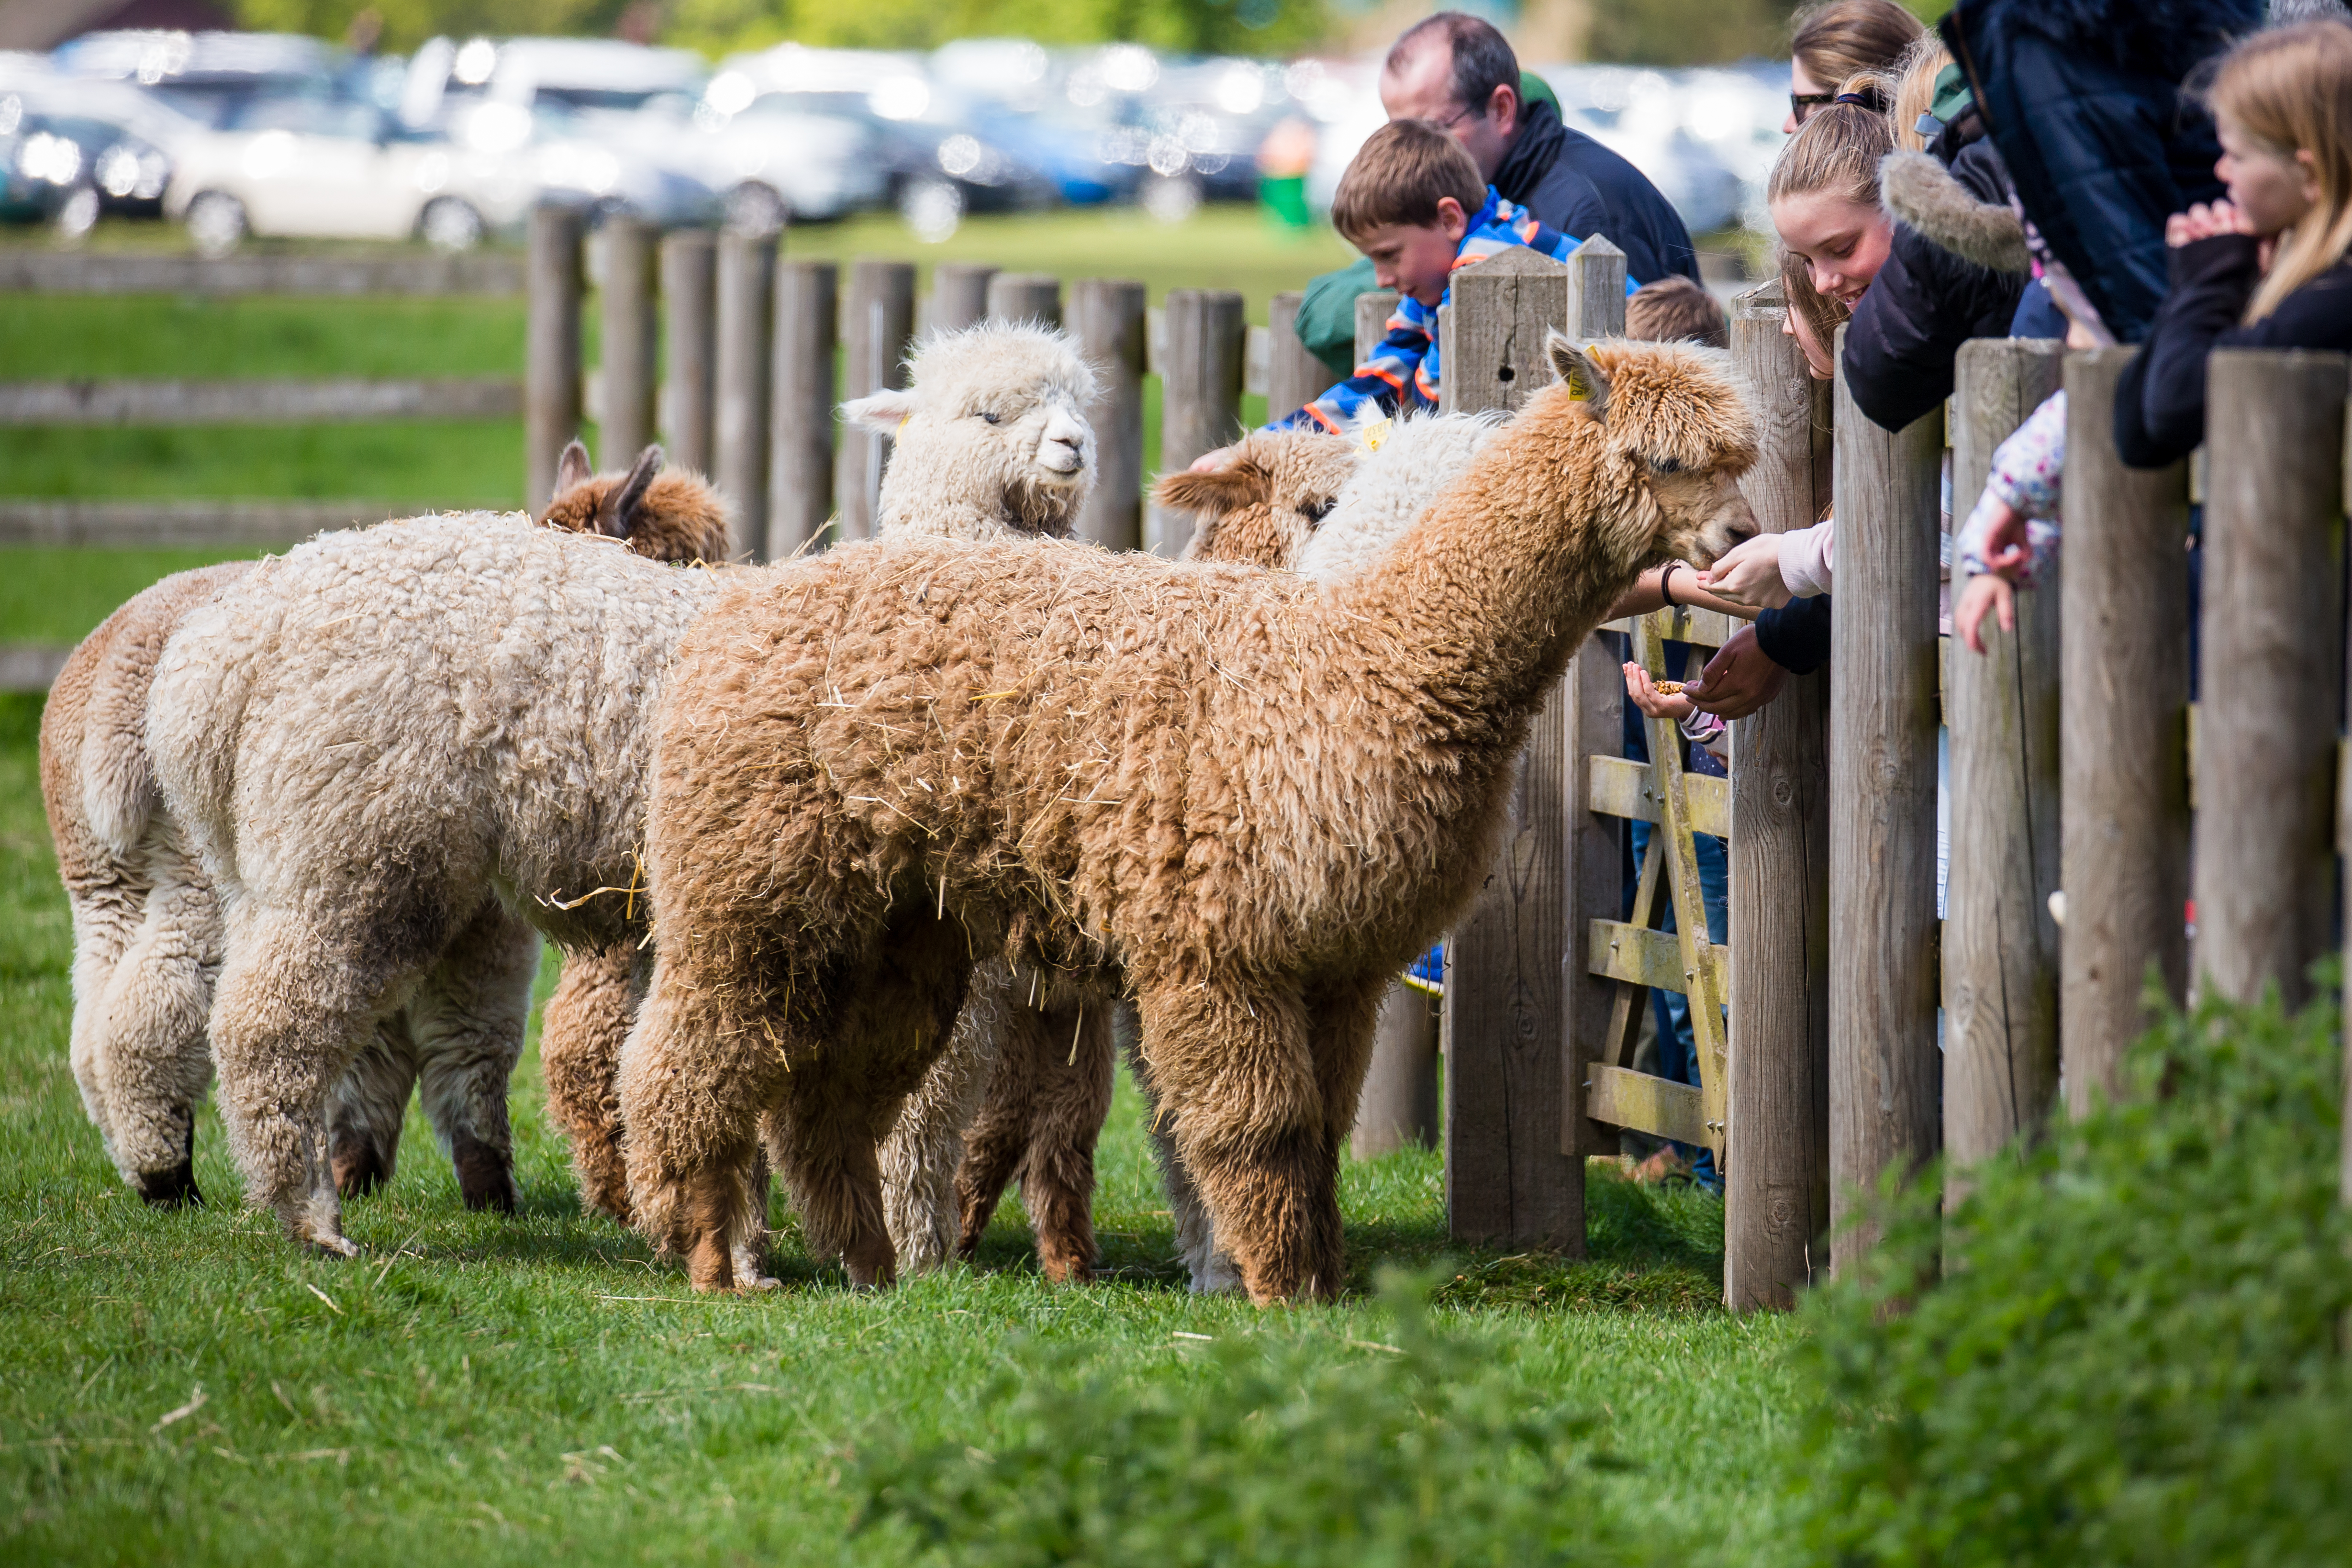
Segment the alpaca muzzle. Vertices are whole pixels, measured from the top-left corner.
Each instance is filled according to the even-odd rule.
[[[1084,473],[1089,464],[1089,432],[1083,423],[1057,410],[1048,420],[1038,446],[1034,460],[1049,476],[1045,483],[1069,482]]]

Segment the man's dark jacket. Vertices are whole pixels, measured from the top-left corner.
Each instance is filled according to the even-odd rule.
[[[1853,311],[1843,357],[1849,391],[1861,412],[1885,429],[1900,430],[1940,405],[1954,389],[1956,356],[1969,338],[2007,336],[2027,277],[1997,272],[1969,262],[1897,223],[1887,258]],[[1979,202],[2007,204],[1997,154],[1987,141],[1956,127],[1946,131],[1930,151]]]
[[[2121,342],[2143,338],[2168,285],[2163,228],[2167,215],[2224,194],[2212,168],[2221,152],[2210,116],[2180,85],[2199,65],[2262,24],[2262,0],[1958,0],[1941,25],[1943,36],[1968,76],[1976,102],[2029,217]]]

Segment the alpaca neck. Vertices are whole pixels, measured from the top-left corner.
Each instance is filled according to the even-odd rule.
[[[1409,661],[1413,684],[1453,712],[1491,719],[1532,713],[1575,651],[1636,578],[1654,535],[1647,495],[1608,481],[1606,443],[1598,425],[1580,417],[1520,423],[1501,432],[1481,453],[1475,469],[1449,487],[1376,567],[1330,592],[1342,622],[1381,627],[1395,640],[1388,649]]]

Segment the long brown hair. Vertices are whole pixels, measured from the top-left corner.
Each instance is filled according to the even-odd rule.
[[[2233,48],[2223,60],[2207,97],[2217,116],[2276,155],[2295,162],[2297,153],[2306,152],[2321,194],[2310,212],[2281,235],[2272,266],[2248,303],[2244,319],[2249,324],[2271,315],[2287,296],[2339,263],[2352,246],[2352,27],[2335,21],[2315,21],[2258,32]]]
[[[1793,19],[1791,55],[1805,75],[1817,84],[1835,85],[1861,73],[1889,70],[1926,29],[1915,16],[1891,0],[1824,0],[1798,13]]]
[[[1783,147],[1770,172],[1767,189],[1768,202],[1826,192],[1875,210],[1879,204],[1879,164],[1895,145],[1890,118],[1879,109],[1892,96],[1885,82],[1874,74],[1863,74],[1842,80],[1839,99],[1855,98],[1864,101],[1835,101],[1812,112]]]

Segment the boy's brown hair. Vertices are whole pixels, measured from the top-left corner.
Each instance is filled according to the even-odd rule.
[[[1469,153],[1443,131],[1424,120],[1402,120],[1389,122],[1368,139],[1346,170],[1335,193],[1331,214],[1336,229],[1353,243],[1391,224],[1430,228],[1438,223],[1438,202],[1450,196],[1462,205],[1465,218],[1475,215],[1486,201],[1486,186]]]
[[[1626,300],[1626,336],[1630,339],[1664,341],[1687,340],[1717,349],[1728,347],[1727,317],[1723,305],[1703,286],[1683,276],[1672,276],[1644,284]]]

